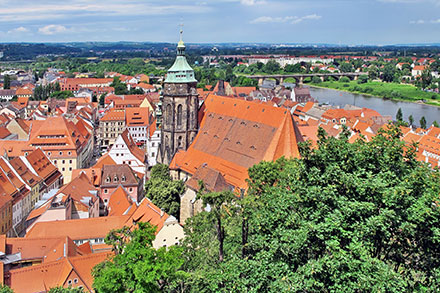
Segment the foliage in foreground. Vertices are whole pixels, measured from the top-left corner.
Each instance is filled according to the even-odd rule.
[[[276,162],[263,162],[249,169],[249,191],[245,199],[232,204],[225,201],[225,206],[239,206],[240,210],[230,215],[223,213],[224,237],[224,252],[223,261],[218,260],[215,215],[204,212],[187,221],[185,247],[185,269],[192,275],[186,282],[186,290],[196,292],[229,291],[252,292],[297,291],[327,292],[332,291],[391,291],[395,292],[412,291],[435,291],[440,289],[440,182],[439,173],[416,161],[414,148],[405,148],[399,138],[402,132],[397,128],[392,128],[389,132],[380,134],[370,144],[360,140],[350,145],[345,135],[340,139],[326,137],[321,131],[318,149],[312,149],[307,144],[301,147],[302,160],[287,160],[281,159]]]
[[[150,199],[153,203],[162,209],[167,213],[179,219],[180,213],[180,196],[184,191],[184,185],[182,181],[178,180],[173,180],[170,176],[169,169],[167,165],[161,164],[157,164],[152,168],[150,178],[145,185],[145,196]]]
[[[318,146],[313,148],[308,144],[300,145],[301,159],[287,160],[282,158],[275,162],[263,162],[249,169],[249,190],[243,199],[232,197],[229,192],[198,194],[204,203],[210,206],[212,212],[203,212],[189,219],[185,226],[186,237],[181,247],[156,250],[151,248],[154,230],[147,226],[135,231],[122,230],[111,234],[106,240],[113,243],[117,254],[113,260],[98,266],[94,271],[95,281],[94,285],[98,292],[145,292],[149,291],[188,292],[404,292],[435,292],[440,290],[440,175],[438,170],[432,170],[426,165],[415,160],[415,146],[405,146],[400,139],[402,134],[399,128],[391,126],[389,131],[380,133],[370,142],[359,140],[352,144],[347,141],[348,134],[344,132],[339,140],[328,136],[320,129]],[[167,176],[167,169],[160,169],[155,176]]]
[[[175,246],[167,249],[164,247],[157,249],[152,248],[152,243],[155,237],[156,228],[147,223],[138,223],[137,229],[131,230],[126,227],[113,231],[106,237],[105,242],[112,245],[116,255],[109,260],[97,265],[93,270],[94,281],[93,286],[96,292],[158,292],[168,289],[172,282],[181,278],[183,272],[179,270],[183,263],[182,252],[182,248]]]

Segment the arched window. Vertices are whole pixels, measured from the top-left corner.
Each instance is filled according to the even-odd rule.
[[[178,139],[178,148],[181,148],[182,146],[182,136],[179,136]]]
[[[177,110],[177,126],[180,127],[182,126],[182,105],[178,105]]]
[[[168,104],[166,109],[167,121],[165,121],[169,124],[173,123],[172,122],[172,108],[170,104]]]

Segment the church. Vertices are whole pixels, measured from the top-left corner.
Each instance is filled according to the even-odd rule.
[[[218,191],[229,190],[233,191],[239,196],[243,196],[247,188],[248,168],[262,161],[272,161],[282,157],[291,158],[299,158],[298,142],[303,141],[302,137],[288,109],[227,97],[210,94],[200,107],[196,90],[197,84],[193,70],[187,62],[184,54],[185,46],[181,38],[177,48],[177,56],[174,64],[169,70],[165,80],[162,100],[163,120],[161,131],[161,143],[158,157],[158,161],[169,165],[173,178],[183,180],[187,188],[185,193],[181,198],[181,223],[202,209],[201,201],[196,198],[199,180],[204,181],[207,191]]]

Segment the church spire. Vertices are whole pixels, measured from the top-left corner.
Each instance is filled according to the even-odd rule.
[[[185,57],[185,51],[186,47],[183,41],[183,23],[180,30],[180,40],[177,46],[177,56],[175,61],[172,67],[168,71],[167,76],[165,80],[166,83],[189,83],[196,82],[194,71],[188,63]]]
[[[178,56],[184,56],[185,48],[186,48],[184,43],[183,40],[183,24],[181,24],[180,27],[181,27],[180,30],[180,41],[178,43],[177,50]]]

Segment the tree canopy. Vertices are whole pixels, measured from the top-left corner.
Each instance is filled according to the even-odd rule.
[[[249,169],[249,191],[243,200],[237,201],[238,211],[223,214],[222,223],[224,230],[224,258],[219,262],[216,250],[218,243],[214,213],[203,212],[189,220],[185,227],[187,236],[184,242],[186,260],[184,267],[191,276],[187,281],[188,291],[255,292],[296,291],[327,292],[332,291],[434,291],[440,288],[440,179],[438,170],[434,170],[415,159],[415,146],[406,146],[400,139],[402,134],[399,128],[391,126],[389,131],[380,133],[370,142],[359,140],[352,144],[348,143],[346,133],[339,139],[328,137],[320,130],[318,147],[314,149],[307,144],[301,145],[301,159],[293,160],[281,159],[275,162],[263,162]]]
[[[178,180],[173,181],[170,176],[169,169],[167,165],[162,164],[158,164],[152,167],[150,178],[145,185],[145,196],[150,199],[153,203],[162,209],[169,214],[179,219],[180,211],[180,195],[182,195],[184,191],[184,185],[182,181]]]
[[[182,248],[175,246],[168,248],[162,247],[156,250],[152,246],[153,239],[154,241],[156,228],[147,223],[139,223],[135,230],[127,227],[117,230],[112,231],[105,239],[106,244],[111,244],[116,254],[110,259],[96,266],[93,270],[94,281],[93,286],[96,292],[160,292],[172,286],[176,280],[178,280],[184,276],[184,272],[179,269],[183,265]]]

